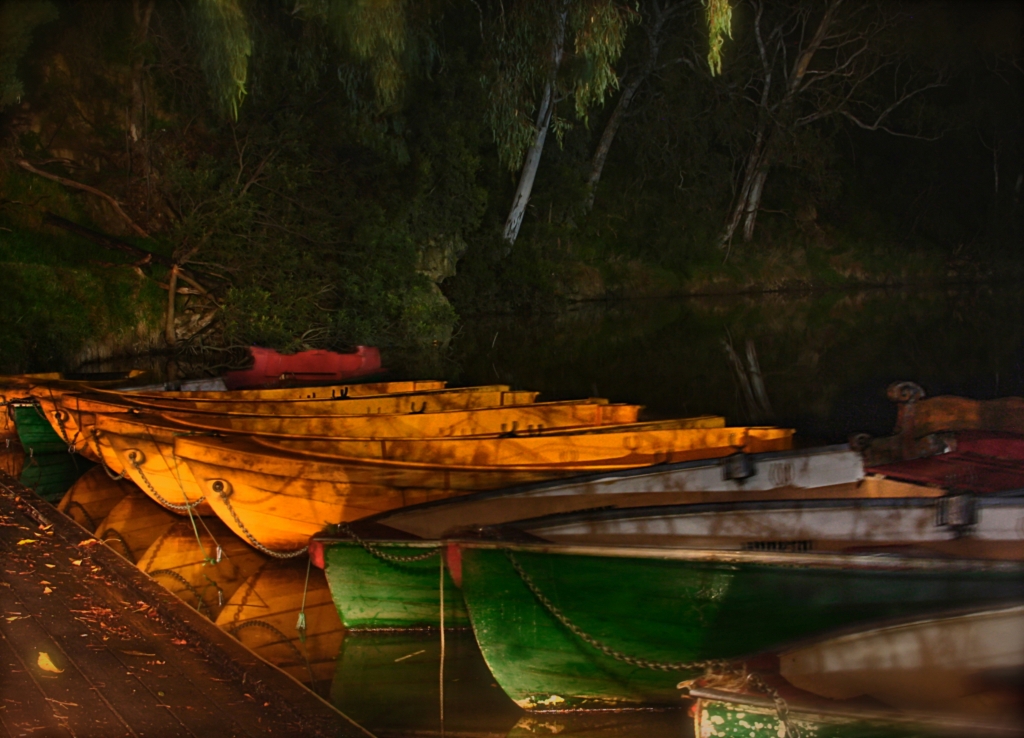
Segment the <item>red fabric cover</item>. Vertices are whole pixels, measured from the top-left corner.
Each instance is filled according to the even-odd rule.
[[[285,356],[272,349],[252,346],[250,350],[255,361],[251,369],[226,373],[224,378],[225,384],[229,390],[256,387],[267,387],[279,384],[283,381],[318,382],[340,381],[346,379],[375,373],[381,370],[380,351],[374,347],[358,346],[355,352],[344,354],[317,349]]]
[[[947,453],[866,468],[866,472],[908,482],[940,487],[948,490],[984,494],[1024,488],[1024,436],[1010,434],[970,431],[956,434],[955,449]]]

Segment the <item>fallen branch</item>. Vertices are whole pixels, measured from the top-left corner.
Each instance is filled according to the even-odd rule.
[[[100,197],[110,203],[119,216],[121,216],[138,235],[148,238],[149,234],[134,222],[121,208],[119,203],[111,196],[99,190],[87,185],[37,169],[25,160],[18,160],[17,164],[25,170],[65,186],[81,190]]]
[[[153,262],[169,267],[173,265],[172,259],[145,250],[126,242],[80,225],[48,212],[44,215],[44,222],[66,230],[106,248],[123,252],[129,254],[138,259],[137,265],[141,266],[146,263]]]

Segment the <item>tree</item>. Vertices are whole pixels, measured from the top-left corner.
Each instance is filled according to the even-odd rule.
[[[766,3],[761,0],[749,0],[753,16],[750,42],[756,45],[754,69],[746,86],[746,98],[757,114],[736,195],[719,244],[726,247],[742,223],[743,241],[751,241],[768,174],[798,147],[797,136],[803,130],[829,119],[842,119],[862,129],[902,136],[925,136],[921,121],[896,121],[897,114],[922,93],[942,85],[941,74],[925,74],[913,68],[896,35],[904,18],[898,6],[884,2],[858,3],[830,0],[823,4],[807,0],[785,3]]]
[[[645,47],[635,68],[626,70],[622,76],[622,88],[616,103],[605,125],[591,161],[586,182],[585,210],[590,211],[593,205],[597,189],[611,145],[641,86],[657,71],[678,63],[684,63],[694,68],[694,62],[682,54],[667,61],[661,61],[660,55],[674,28],[675,22],[681,18],[686,10],[696,6],[696,0],[647,0],[640,5],[642,20],[640,24],[642,43]]]
[[[634,13],[628,5],[612,0],[520,0],[492,21],[496,49],[484,80],[490,95],[489,119],[502,162],[512,171],[520,172],[512,203],[503,231],[509,253],[519,233],[549,131],[553,128],[558,137],[570,124],[556,114],[557,104],[571,98],[577,119],[586,120],[590,107],[600,103],[619,82],[612,66],[622,52],[627,24],[634,19]]]

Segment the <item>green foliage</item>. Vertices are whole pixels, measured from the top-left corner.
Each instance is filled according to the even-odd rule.
[[[554,77],[559,97],[570,98],[577,118],[586,122],[589,109],[604,102],[608,94],[618,87],[618,77],[612,66],[622,53],[627,27],[638,15],[626,4],[616,0],[523,0],[512,5],[508,12],[493,21],[494,47],[482,79],[489,96],[488,118],[501,161],[512,171],[520,169],[525,155],[536,135],[534,120],[542,88]],[[556,133],[560,136],[568,129],[568,122],[555,120]],[[567,56],[558,66],[557,61],[563,53]],[[564,40],[558,32],[564,26]]]
[[[59,15],[56,7],[48,0],[4,0],[0,5],[0,110],[19,101],[24,93],[23,83],[18,75],[18,68],[33,39],[33,35],[37,28],[56,19]]]
[[[709,33],[709,49],[707,60],[713,76],[721,74],[722,62],[722,50],[726,36],[732,39],[732,8],[727,0],[703,0],[706,8],[706,15]]]
[[[196,0],[194,16],[201,47],[201,65],[211,91],[212,97],[223,113],[237,120],[239,106],[245,98],[249,59],[252,52],[252,45],[247,20],[237,0]]]

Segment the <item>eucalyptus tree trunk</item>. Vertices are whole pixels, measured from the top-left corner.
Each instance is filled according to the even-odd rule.
[[[682,9],[686,3],[663,4],[658,0],[653,0],[649,4],[649,12],[653,22],[645,28],[648,40],[648,53],[642,66],[622,90],[614,110],[608,120],[592,159],[586,186],[585,212],[589,212],[593,208],[596,192],[610,148],[625,116],[639,88],[656,68],[668,21]]]
[[[783,92],[774,104],[770,102],[772,72],[760,27],[763,3],[756,3],[755,36],[764,67],[764,77],[758,126],[752,148],[747,160],[737,198],[720,239],[720,246],[724,248],[731,242],[737,228],[742,223],[743,240],[748,243],[752,240],[766,180],[770,172],[780,131],[793,124],[793,113],[796,100],[801,91],[811,60],[822,45],[828,33],[836,11],[843,0],[829,0],[814,32],[795,59],[791,70],[785,75]]]
[[[624,87],[617,103],[605,127],[600,140],[591,161],[591,165],[586,184],[585,210],[588,212],[592,209],[596,194],[596,189],[602,175],[604,167],[610,148],[625,115],[637,91],[650,72],[650,68],[646,67],[639,73]]]
[[[551,48],[551,65],[536,118],[534,139],[526,154],[518,183],[514,195],[511,209],[504,226],[503,236],[507,244],[505,251],[507,256],[517,239],[532,191],[556,102],[556,78],[564,53],[565,34],[568,11],[564,2],[557,16],[557,25]]]

